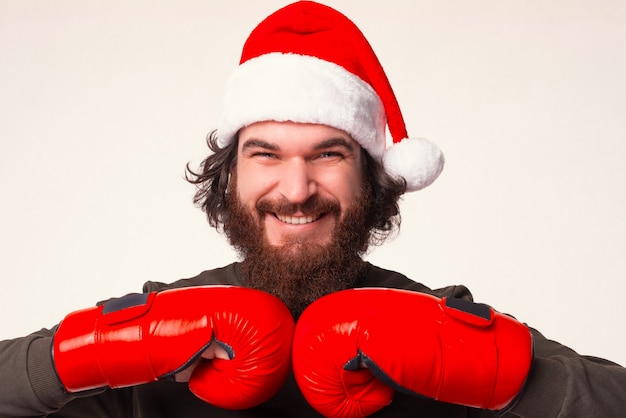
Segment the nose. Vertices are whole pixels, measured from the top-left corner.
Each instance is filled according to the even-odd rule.
[[[291,204],[303,204],[312,196],[317,193],[317,183],[314,177],[313,168],[303,160],[297,159],[285,165],[285,170],[281,173],[280,188],[280,192]]]

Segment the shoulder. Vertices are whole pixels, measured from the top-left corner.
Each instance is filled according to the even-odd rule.
[[[157,282],[151,281],[146,282],[143,287],[143,292],[159,291],[168,289],[197,286],[210,285],[243,285],[243,284],[240,278],[238,263],[233,263],[226,266],[204,271],[194,277],[181,279],[170,283]]]
[[[423,284],[409,278],[401,273],[381,268],[370,263],[367,263],[367,270],[366,275],[363,280],[359,281],[356,287],[384,287],[402,289],[415,291],[430,294],[441,298],[446,297],[460,298],[470,300],[474,300],[468,288],[462,285],[453,285],[437,289],[431,289]]]

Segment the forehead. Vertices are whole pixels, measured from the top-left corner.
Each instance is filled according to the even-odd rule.
[[[240,150],[251,146],[260,146],[267,148],[278,150],[297,149],[316,149],[323,147],[341,146],[355,152],[360,151],[360,145],[348,134],[344,131],[327,125],[287,122],[264,121],[252,124],[241,129],[239,133],[239,146]]]

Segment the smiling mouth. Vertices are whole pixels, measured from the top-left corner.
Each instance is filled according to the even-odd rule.
[[[316,215],[298,216],[283,215],[279,214],[274,214],[276,218],[282,222],[287,224],[298,225],[306,224],[314,222],[321,218],[323,216],[320,214]]]

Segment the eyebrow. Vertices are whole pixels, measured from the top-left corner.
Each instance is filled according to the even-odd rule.
[[[335,147],[340,147],[344,148],[349,151],[352,152],[354,149],[353,145],[343,138],[339,137],[335,138],[331,138],[327,140],[321,142],[317,144],[313,149],[318,150],[325,149]]]
[[[278,146],[262,140],[252,138],[245,141],[242,145],[242,151],[244,151],[250,148],[261,148],[274,151],[280,150]]]

